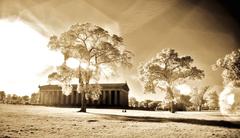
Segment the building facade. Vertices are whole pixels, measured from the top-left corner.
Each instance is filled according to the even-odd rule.
[[[101,93],[98,99],[96,100],[89,99],[87,100],[87,104],[88,106],[97,107],[113,107],[118,108],[127,107],[128,105],[128,96],[129,88],[127,84],[128,83],[118,83],[116,84],[100,84],[101,88]],[[81,93],[77,93],[77,85],[72,85],[73,87],[72,92],[68,95],[64,95],[60,86],[56,85],[42,85],[44,86],[39,86],[40,98],[40,103],[41,105],[54,106],[81,106]]]

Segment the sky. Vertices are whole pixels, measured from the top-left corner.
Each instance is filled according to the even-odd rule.
[[[174,48],[181,55],[188,55],[192,56],[194,60],[194,64],[205,71],[206,76],[203,80],[194,82],[193,84],[209,85],[218,87],[222,87],[222,80],[220,75],[221,71],[213,72],[210,67],[219,58],[229,53],[233,50],[239,47],[240,26],[238,21],[239,17],[230,2],[214,0],[134,0],[54,0],[0,0],[0,90],[4,90],[8,93],[16,93],[19,95],[29,95],[33,92],[38,91],[38,86],[43,85],[48,83],[47,78],[48,74],[52,72],[55,66],[61,63],[62,57],[60,54],[49,51],[47,47],[48,39],[51,35],[58,35],[67,30],[69,26],[77,22],[81,23],[90,22],[100,26],[112,33],[122,36],[127,49],[131,50],[135,55],[133,61],[133,68],[130,70],[125,70],[119,69],[119,75],[108,80],[105,82],[127,82],[130,88],[129,95],[141,99],[145,99],[149,98],[158,99],[162,94],[143,94],[143,88],[138,78],[137,68],[141,62],[145,62],[153,57],[164,48]]]

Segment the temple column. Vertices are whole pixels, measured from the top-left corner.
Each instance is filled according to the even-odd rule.
[[[40,104],[43,104],[43,101],[42,92],[40,92]]]
[[[52,105],[55,105],[56,103],[56,99],[57,101],[56,96],[56,91],[52,91]]]
[[[56,94],[55,91],[52,91],[52,105],[55,105],[56,96],[54,95]]]
[[[48,92],[44,92],[44,104],[47,105],[48,103],[47,104],[48,100],[47,102],[48,98]]]
[[[79,105],[79,94],[80,93],[76,92],[76,98],[75,96],[76,100],[76,105]]]
[[[58,105],[59,103],[59,92],[57,91],[55,91],[56,95],[56,98],[55,105]]]
[[[58,96],[59,94],[58,101],[58,105],[61,105],[61,97],[62,99],[61,91],[58,91]]]
[[[71,95],[69,95],[67,96],[66,97],[66,102],[65,102],[67,106],[69,103],[69,97]]]
[[[50,99],[49,90],[46,94],[46,105],[49,105],[50,101]]]
[[[103,104],[106,105],[107,105],[107,101],[106,103],[107,99],[107,96],[106,96],[108,92],[109,91],[103,91]]]
[[[48,105],[48,92],[45,92],[45,105]]]
[[[43,100],[43,104],[45,104],[45,94],[46,93],[42,92]]]
[[[49,93],[45,92],[44,93],[44,105],[48,104],[47,103],[47,94]]]
[[[71,104],[74,105],[74,99],[75,99],[74,95],[74,91],[72,91],[71,94]]]
[[[49,105],[52,105],[52,91],[50,91],[49,94]]]
[[[60,97],[60,105],[63,105],[64,104],[64,100],[63,102],[64,98],[62,92],[63,91],[59,91]]]
[[[53,94],[54,98],[54,105],[58,104],[57,103],[58,98],[57,95],[57,91],[54,91],[54,96]]]
[[[114,91],[115,95],[114,93],[114,105],[117,105],[118,101],[117,95],[117,91]]]
[[[44,97],[43,96],[43,92],[40,92],[40,104],[43,104]]]
[[[111,101],[112,99],[112,90],[109,90],[109,105],[112,105]]]
[[[120,105],[120,91],[118,89],[117,94],[117,105]]]
[[[67,97],[64,93],[63,95],[63,105],[65,106],[66,105]]]

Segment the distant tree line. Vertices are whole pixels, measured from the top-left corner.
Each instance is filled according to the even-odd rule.
[[[197,89],[196,89],[188,95],[184,95],[180,94],[176,99],[174,102],[174,106],[173,106],[175,111],[192,111],[211,110],[219,110],[219,100],[218,102],[219,96],[217,92],[217,91],[210,89],[209,86],[201,88]],[[165,97],[164,99],[160,101],[148,100],[138,101],[135,97],[131,97],[129,100],[129,105],[130,109],[149,110],[161,110],[165,111],[170,110],[171,106],[171,104]]]
[[[24,105],[33,104],[39,104],[39,93],[32,93],[31,97],[30,97],[27,95],[23,96],[19,96],[15,94],[7,94],[3,91],[0,91],[0,103],[7,104],[26,104]]]

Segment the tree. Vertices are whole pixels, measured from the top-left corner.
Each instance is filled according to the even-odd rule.
[[[149,103],[148,104],[148,108],[151,110],[157,110],[157,108],[161,107],[161,102],[159,101],[153,101]]]
[[[29,104],[30,100],[29,96],[25,95],[26,96],[22,96],[22,103],[25,104]]]
[[[31,94],[30,103],[33,104],[38,104],[39,102],[39,93],[33,93]]]
[[[142,101],[140,103],[140,107],[146,109],[150,108],[149,107],[149,103],[153,102],[151,101],[153,100],[147,100],[149,99]]]
[[[135,97],[131,97],[129,100],[129,106],[135,108],[138,106],[138,102]]]
[[[200,111],[202,110],[202,106],[205,102],[204,96],[207,91],[208,91],[209,87],[210,86],[204,86],[206,87],[199,88],[195,88],[195,90],[190,93],[191,97],[190,101],[197,110]]]
[[[48,46],[51,50],[60,51],[64,56],[64,62],[61,66],[57,67],[57,71],[49,75],[49,80],[55,80],[59,81],[63,88],[63,90],[67,95],[71,90],[71,83],[74,79],[74,78],[78,79],[78,92],[82,94],[81,105],[81,112],[86,112],[86,99],[89,95],[93,95],[98,96],[100,93],[100,87],[98,83],[100,76],[104,76],[107,70],[109,74],[109,68],[113,71],[115,67],[125,66],[130,67],[131,65],[130,61],[133,55],[130,51],[126,50],[123,43],[123,38],[118,36],[114,34],[112,35],[101,27],[88,23],[80,24],[78,23],[71,26],[69,30],[61,34],[59,37],[55,36],[50,37],[50,40]],[[73,59],[78,62],[78,67],[74,69],[67,66],[67,61],[68,61]],[[90,82],[94,82],[96,85],[90,85]],[[114,75],[111,72],[110,75]]]
[[[6,95],[4,91],[0,91],[0,102],[4,103]]]
[[[181,110],[187,110],[187,108],[188,108],[193,105],[192,104],[190,101],[191,97],[188,95],[183,95],[181,94],[177,99],[177,105],[181,107],[178,107],[183,109]]]
[[[205,93],[204,98],[205,100],[206,98],[206,102],[209,108],[209,109],[213,109],[213,110],[219,107],[219,99],[218,101],[219,97],[216,91],[215,90],[213,91],[209,91]]]
[[[152,92],[154,93],[156,88],[166,92],[170,105],[170,110],[173,114],[174,112],[174,105],[175,97],[176,93],[172,90],[174,90],[174,86],[178,83],[182,83],[187,79],[202,79],[204,76],[204,72],[196,67],[192,66],[193,60],[190,56],[187,56],[179,57],[177,52],[173,49],[164,49],[159,53],[158,53],[156,57],[152,58],[151,60],[144,64],[140,66],[139,70],[140,76],[140,80],[142,80],[144,84],[145,91],[148,92]]]
[[[225,55],[225,57],[218,59],[214,65],[213,66],[213,70],[222,69],[222,73],[223,83],[225,86],[224,90],[222,92],[219,97],[220,103],[220,111],[223,112],[236,112],[240,106],[239,100],[236,99],[240,97],[239,96],[240,94],[238,89],[240,88],[240,49],[238,49],[233,51],[229,54]],[[229,104],[227,101],[229,100],[227,99],[232,99],[233,103]]]
[[[8,104],[12,103],[12,98],[11,94],[7,94],[6,99],[6,103]]]
[[[19,96],[18,96],[15,94],[13,94],[11,99],[13,104],[19,104],[20,102]]]
[[[216,69],[221,68],[223,69],[222,73],[223,81],[225,85],[229,83],[231,83],[238,87],[240,86],[240,49],[233,51],[232,53],[228,54],[223,58],[218,59],[216,62],[213,66],[213,70],[218,70]]]

